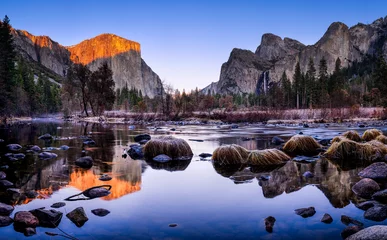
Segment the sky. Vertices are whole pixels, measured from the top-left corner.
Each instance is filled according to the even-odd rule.
[[[140,43],[142,57],[153,70],[167,83],[171,84],[175,88],[188,91],[196,87],[200,89],[205,87],[211,83],[219,80],[221,65],[226,62],[233,48],[247,49],[254,52],[260,43],[262,34],[270,32],[283,38],[290,37],[308,45],[313,44],[319,40],[332,22],[340,21],[350,26],[360,23],[371,23],[378,18],[387,16],[387,1],[378,0],[370,1],[364,0],[341,1],[337,0],[311,1],[292,0],[280,1],[240,0],[236,1],[218,0],[197,1],[186,0],[172,1],[166,0],[160,1],[138,0],[106,0],[102,1],[76,0],[0,0],[0,16],[8,15],[14,28],[26,30],[35,35],[46,35],[65,46],[70,46],[103,33],[112,33]]]

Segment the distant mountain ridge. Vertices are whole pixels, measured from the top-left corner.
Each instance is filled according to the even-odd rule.
[[[317,69],[320,61],[323,57],[327,60],[328,73],[333,72],[336,59],[340,58],[343,67],[347,66],[354,61],[361,61],[366,54],[374,55],[379,49],[385,58],[387,58],[387,17],[378,19],[370,24],[364,24],[360,23],[350,28],[342,22],[335,22],[331,24],[325,33],[317,43],[307,46],[294,39],[280,37],[270,33],[264,34],[261,41],[255,52],[235,48],[233,49],[227,62],[222,65],[219,81],[211,84],[202,90],[203,93],[222,94],[260,93],[266,92],[272,82],[278,82],[284,70],[289,79],[292,79],[296,63],[300,62],[301,70],[306,73],[308,64],[310,58],[312,58]]]
[[[33,63],[39,68],[38,72],[44,72],[50,74],[57,79],[63,79],[66,75],[69,68],[73,63],[82,63],[88,66],[91,70],[95,70],[100,66],[102,62],[107,62],[112,71],[116,89],[125,87],[127,85],[129,89],[134,88],[141,90],[142,94],[152,98],[163,93],[163,87],[160,78],[145,62],[141,57],[141,47],[139,43],[131,41],[113,34],[102,34],[90,39],[82,41],[81,43],[67,47],[61,45],[47,36],[35,36],[26,31],[14,29],[12,32],[17,52],[25,59]]]

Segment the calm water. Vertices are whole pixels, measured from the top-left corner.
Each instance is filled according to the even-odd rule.
[[[52,204],[96,185],[108,184],[112,185],[111,194],[107,197],[85,201],[66,202],[66,206],[58,209],[65,214],[80,206],[84,208],[90,220],[82,227],[78,228],[64,215],[58,228],[78,239],[261,239],[341,239],[340,232],[346,227],[340,220],[340,216],[345,214],[363,222],[367,226],[387,223],[387,221],[376,223],[363,218],[363,211],[353,206],[358,200],[351,190],[351,186],[359,180],[357,174],[361,169],[342,170],[327,160],[323,159],[309,164],[290,162],[276,170],[241,168],[225,168],[214,167],[211,161],[201,161],[198,155],[204,152],[212,153],[215,148],[222,144],[236,143],[250,149],[263,149],[271,147],[270,141],[273,136],[280,136],[286,140],[301,130],[305,134],[322,137],[332,137],[348,129],[344,127],[313,128],[262,126],[243,126],[238,129],[222,130],[213,126],[165,126],[158,130],[137,126],[134,131],[123,125],[78,124],[55,122],[50,123],[35,121],[28,125],[13,127],[9,129],[0,129],[0,137],[6,141],[0,144],[1,165],[10,165],[6,172],[9,180],[22,190],[37,190],[40,194],[38,199],[26,200],[16,205],[14,212],[44,207],[48,208]],[[203,142],[188,141],[195,155],[191,161],[175,165],[157,165],[140,160],[125,159],[121,157],[123,149],[134,143],[133,137],[140,133],[149,133],[153,137],[164,134],[170,134],[183,139],[203,139]],[[6,152],[5,145],[11,143],[19,143],[24,147],[31,144],[35,144],[41,147],[58,147],[65,144],[71,147],[66,151],[53,150],[59,157],[53,160],[38,160],[37,155],[27,154],[26,159],[13,162],[6,161],[3,156]],[[83,154],[83,150],[94,159],[95,165],[89,170],[82,170],[74,165],[74,161]],[[25,237],[11,226],[0,228],[0,239],[20,239]],[[294,213],[294,209],[311,206],[316,207],[316,214],[312,217],[304,219]],[[37,234],[30,239],[63,238],[47,236],[44,232],[62,233],[57,229],[37,227]],[[267,233],[264,226],[264,219],[270,215],[276,218],[273,234]],[[107,208],[111,213],[104,217],[95,216],[90,211],[96,208]],[[48,143],[37,138],[46,132],[61,138]],[[95,146],[87,147],[79,137],[87,134],[96,142]],[[324,213],[328,213],[335,219],[330,225],[319,222]],[[110,182],[102,182],[97,179],[104,173],[110,174],[113,178]],[[315,174],[314,178],[306,179],[301,175],[306,171],[310,171]],[[261,176],[271,176],[268,181],[259,180]],[[168,226],[172,223],[179,224],[174,229]],[[246,137],[254,138],[254,140],[242,141]],[[168,131],[172,127],[177,128],[175,132]]]

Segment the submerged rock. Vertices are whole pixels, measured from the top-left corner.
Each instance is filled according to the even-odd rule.
[[[363,178],[367,178],[372,179],[378,182],[386,182],[387,180],[387,164],[383,162],[377,162],[370,165],[361,171],[360,171],[358,175]]]
[[[354,234],[358,232],[364,228],[360,226],[356,226],[356,225],[354,226],[349,226],[344,229],[341,233],[341,237],[344,239],[349,239],[351,238],[347,238]]]
[[[276,220],[273,216],[268,216],[270,217],[265,218],[264,223],[265,221],[265,228],[267,232],[272,233],[273,231],[274,224]]]
[[[175,223],[170,223],[172,224],[168,224],[170,225],[168,226],[173,228],[178,226],[179,225]]]
[[[352,187],[352,191],[357,195],[363,198],[369,199],[374,193],[380,190],[380,188],[378,184],[373,180],[368,178],[364,178],[358,182]]]
[[[387,206],[383,205],[378,205],[374,206],[365,211],[364,216],[364,218],[370,220],[375,221],[379,221],[377,222],[384,221],[386,218],[387,220]]]
[[[58,202],[53,204],[50,206],[53,208],[60,208],[66,206],[66,203],[62,202]]]
[[[25,211],[20,211],[15,214],[14,219],[15,228],[22,229],[24,229],[30,227],[34,228],[39,225],[39,221],[31,212]]]
[[[383,190],[377,192],[372,195],[372,197],[373,199],[378,201],[380,202],[387,203],[387,189]]]
[[[318,156],[311,157],[307,156],[297,156],[292,159],[292,160],[297,162],[306,163],[310,163],[315,162],[321,158]]]
[[[372,226],[361,230],[354,234],[348,237],[347,240],[377,240],[387,240],[387,226],[377,225],[376,226]]]
[[[153,158],[154,161],[162,163],[167,162],[172,160],[172,158],[164,154],[160,154]]]
[[[13,212],[14,208],[13,206],[5,204],[6,203],[0,203],[0,215],[3,216],[8,216]]]
[[[321,221],[321,222],[328,223],[328,224],[333,222],[333,220],[331,216],[332,215],[328,215],[330,214],[325,213],[322,218]]]
[[[296,214],[302,216],[304,218],[310,217],[314,215],[316,212],[314,207],[311,207],[307,208],[302,208],[294,210]]]
[[[356,207],[362,210],[366,210],[378,204],[378,202],[374,201],[368,201],[360,203],[354,206],[356,206]]]
[[[18,144],[11,144],[7,145],[8,150],[13,151],[18,151],[22,149],[22,146]]]
[[[8,216],[0,216],[0,227],[3,227],[8,226],[13,223],[13,219]]]
[[[92,213],[97,216],[103,217],[109,214],[110,212],[111,211],[101,208],[97,208],[99,209],[95,209],[91,210]]]
[[[63,214],[62,212],[54,210],[54,209],[49,210],[41,209],[35,209],[30,211],[34,216],[38,218],[39,222],[39,225],[43,227],[55,228],[60,224]]]
[[[82,227],[88,220],[88,218],[83,208],[84,207],[79,207],[75,209],[67,214],[65,215],[78,227]]]
[[[57,157],[57,154],[49,152],[42,152],[37,156],[41,159],[46,160],[53,159]]]
[[[152,137],[148,134],[142,134],[135,136],[134,139],[135,142],[139,142],[143,140],[149,141],[151,138]]]
[[[353,224],[358,226],[362,226],[365,225],[361,222],[348,216],[344,215],[342,215],[341,218],[341,222],[346,225]]]
[[[318,141],[320,145],[321,144],[323,146],[328,146],[330,143],[332,139],[330,138],[324,138],[326,139],[321,139]]]
[[[15,153],[17,154],[13,154],[13,158],[19,159],[17,160],[24,159],[25,158],[25,154],[21,153]]]
[[[85,196],[91,198],[97,198],[106,196],[110,194],[111,192],[107,189],[103,187],[99,187],[97,188],[93,188],[86,192],[85,190],[84,194]]]
[[[86,168],[87,169],[92,167],[93,165],[93,159],[89,156],[84,156],[86,157],[82,157],[76,160],[75,163],[78,166],[82,168]]]

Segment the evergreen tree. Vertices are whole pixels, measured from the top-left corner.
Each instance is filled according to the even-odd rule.
[[[309,90],[308,93],[309,107],[312,108],[317,102],[318,104],[318,97],[316,85],[316,70],[314,64],[314,62],[312,58],[309,59],[307,74],[306,73],[307,82],[307,86]]]
[[[294,91],[296,102],[296,106],[298,110],[300,106],[300,97],[301,91],[302,75],[300,67],[300,63],[298,62],[297,61],[295,68],[295,72],[293,76],[293,81]]]
[[[318,86],[319,90],[318,99],[319,102],[323,103],[326,101],[322,100],[327,96],[328,78],[327,63],[324,57],[321,58],[319,65]]]
[[[113,79],[113,73],[105,61],[96,71],[92,73],[88,88],[89,90],[89,99],[91,108],[94,115],[100,115],[105,111],[103,110],[108,110],[112,109],[115,99],[115,90],[114,92],[115,83]]]
[[[291,99],[291,83],[289,79],[288,79],[286,74],[284,70],[280,80],[283,94],[282,105],[284,107],[289,108],[292,106],[290,105]]]

